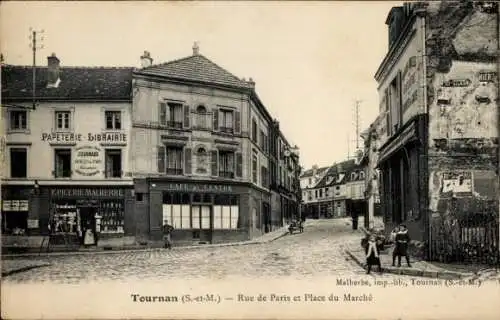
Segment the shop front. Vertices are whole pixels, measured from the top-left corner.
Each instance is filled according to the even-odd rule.
[[[28,247],[33,240],[32,238],[38,235],[37,228],[38,224],[38,220],[34,219],[32,209],[32,201],[35,188],[29,185],[16,185],[12,186],[4,185],[2,187],[1,221],[2,233],[2,247],[4,251],[15,250],[22,250]]]
[[[46,230],[50,237],[51,245],[84,246],[95,246],[116,245],[116,241],[124,245],[124,238],[128,236],[133,244],[134,228],[132,187],[109,187],[97,186],[75,187],[57,187],[48,187],[44,189],[48,202],[48,217],[44,217],[47,222]]]
[[[172,182],[159,179],[142,179],[135,181],[136,195],[137,238],[155,242],[162,242],[162,235],[163,225],[168,224],[174,227],[171,237],[175,245],[186,245],[230,242],[247,240],[252,237],[251,229],[262,224],[261,212],[266,200],[264,193],[244,184],[223,184],[219,182],[194,181],[184,182]]]

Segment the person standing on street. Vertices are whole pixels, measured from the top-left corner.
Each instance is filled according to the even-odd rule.
[[[174,228],[170,225],[169,226],[168,221],[164,221],[163,228],[163,232],[164,248],[171,249],[172,249],[171,232],[172,232]]]
[[[408,230],[405,225],[401,224],[398,231],[396,234],[395,239],[395,247],[393,253],[393,261],[392,266],[395,266],[396,256],[398,260],[398,267],[401,267],[401,256],[405,256],[408,267],[411,267],[408,250],[408,246],[411,240],[408,234]]]
[[[376,237],[373,235],[369,235],[367,244],[365,246],[366,259],[367,267],[367,274],[370,274],[372,265],[376,265],[378,266],[378,270],[381,274],[382,271],[380,259],[379,255],[379,251],[377,246]]]
[[[358,212],[354,210],[352,213],[352,228],[353,230],[357,230],[358,228]]]

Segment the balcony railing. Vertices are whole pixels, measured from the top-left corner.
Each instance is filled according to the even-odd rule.
[[[208,113],[204,114],[194,114],[194,117],[192,117],[192,121],[193,123],[192,125],[193,129],[206,130],[211,130],[212,128],[212,121],[213,121],[211,113]]]
[[[169,175],[182,175],[183,173],[183,169],[181,168],[167,168],[166,170],[166,174]]]
[[[181,129],[183,125],[183,123],[178,121],[169,121],[168,120],[167,125],[170,128]]]
[[[234,177],[234,172],[230,171],[219,171],[219,175],[220,177],[233,179]]]
[[[233,127],[221,127],[220,126],[219,131],[224,133],[233,134],[234,132],[234,131]]]

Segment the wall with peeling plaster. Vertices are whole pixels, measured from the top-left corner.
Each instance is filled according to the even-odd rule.
[[[444,224],[460,228],[460,221],[465,221],[463,217],[481,214],[498,216],[498,176],[496,172],[498,165],[498,79],[496,57],[498,43],[497,24],[497,11],[489,12],[477,4],[466,2],[443,2],[428,3],[426,24],[427,84],[427,104],[429,117],[428,136],[429,206],[431,214],[433,231],[443,229]],[[441,233],[433,232],[433,240],[440,240]]]

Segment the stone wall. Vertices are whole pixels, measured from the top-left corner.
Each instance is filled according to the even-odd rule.
[[[483,4],[468,2],[430,2],[427,8],[426,28],[427,80],[427,104],[429,117],[428,146],[429,192],[429,207],[431,215],[431,255],[441,260],[452,260],[463,253],[463,248],[481,243],[495,247],[495,232],[498,232],[498,135],[498,78],[496,60],[498,43],[497,24],[497,10],[493,10]],[[464,232],[473,227],[478,231],[473,237],[464,236]],[[496,244],[498,252],[498,236],[496,236]]]

